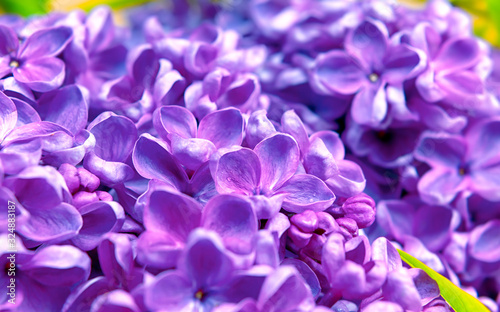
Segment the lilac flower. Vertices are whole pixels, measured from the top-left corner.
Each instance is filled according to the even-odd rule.
[[[320,211],[324,210],[334,202],[334,195],[321,180],[311,175],[305,174],[294,175],[299,165],[299,150],[296,142],[291,136],[283,134],[275,134],[263,140],[252,150],[243,148],[223,154],[215,164],[212,170],[216,187],[219,193],[236,193],[249,196],[254,203],[256,212],[259,219],[272,217],[278,212],[281,206],[289,212],[301,212],[308,209]]]
[[[421,71],[425,63],[425,55],[420,51],[406,44],[395,45],[389,44],[387,30],[383,24],[378,21],[366,20],[353,30],[346,38],[345,47],[346,51],[334,50],[320,55],[316,58],[311,79],[317,87],[331,93],[350,94],[356,93],[352,104],[351,113],[354,120],[358,123],[373,126],[378,126],[399,107],[405,107],[405,98],[397,95],[403,93],[402,86],[403,82],[413,77]]]
[[[442,133],[427,133],[423,134],[415,151],[415,158],[428,163],[433,168],[419,180],[418,188],[423,200],[432,204],[446,204],[453,200],[459,191],[466,190],[473,191],[487,199],[494,201],[500,199],[500,195],[496,175],[499,169],[499,160],[496,152],[498,144],[498,118],[493,118],[480,121],[468,129],[464,137]]]
[[[0,38],[2,48],[0,52],[1,57],[0,64],[0,76],[4,76],[8,74],[12,73],[17,81],[25,84],[35,91],[44,92],[55,89],[62,85],[65,75],[65,62],[55,57],[60,54],[72,39],[72,30],[67,27],[57,27],[44,29],[37,32],[28,37],[20,46],[15,32],[8,27],[0,25]]]
[[[268,272],[267,268],[258,268],[240,273],[234,271],[231,259],[227,256],[221,240],[214,232],[203,230],[196,230],[190,235],[185,249],[178,263],[177,269],[164,272],[156,277],[154,282],[146,289],[145,298],[146,305],[153,310],[173,309],[178,310],[187,309],[205,311],[209,311],[217,304],[223,302],[238,302],[245,298],[252,298],[256,299]]]
[[[60,311],[66,298],[71,292],[71,288],[78,285],[87,279],[90,273],[90,260],[88,256],[77,248],[72,246],[48,246],[35,252],[30,251],[25,249],[20,240],[16,242],[18,251],[14,256],[15,267],[15,285],[16,293],[14,305],[6,300],[12,299],[6,294],[3,295],[0,305],[3,309],[9,309],[14,308],[18,311],[32,311],[37,310]],[[1,263],[3,268],[7,268],[13,256],[11,252],[2,247]],[[3,270],[1,277],[2,284],[6,289],[9,284],[12,276],[8,276],[8,270]],[[3,246],[8,246],[6,234],[2,239]],[[54,274],[58,274],[58,278],[54,278]]]

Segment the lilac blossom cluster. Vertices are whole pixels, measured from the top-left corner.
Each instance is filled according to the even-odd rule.
[[[433,1],[423,10],[410,9],[384,1],[282,1],[256,0],[218,4],[200,0],[195,9],[188,1],[177,0],[167,9],[158,3],[131,11],[129,28],[115,25],[110,10],[102,6],[90,12],[55,13],[26,20],[10,16],[0,16],[0,176],[2,285],[10,283],[7,206],[10,200],[16,206],[16,299],[1,294],[1,311],[136,311],[206,311],[229,312],[259,311],[356,312],[451,311],[436,283],[424,271],[403,265],[395,246],[403,248],[478,297],[494,312],[499,285],[500,249],[497,238],[500,221],[500,183],[495,173],[500,170],[500,119],[497,109],[495,58],[487,44],[472,36],[468,16],[443,1]]]

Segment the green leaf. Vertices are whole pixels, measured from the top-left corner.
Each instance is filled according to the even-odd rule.
[[[48,12],[47,8],[48,8],[46,0],[21,0],[23,1],[15,0],[0,0],[0,9],[6,13],[17,14],[26,17],[35,14],[45,14]]]
[[[479,300],[461,289],[446,278],[440,274],[433,270],[423,263],[409,254],[403,251],[398,249],[398,251],[403,261],[405,261],[410,267],[421,269],[426,272],[429,276],[437,282],[442,296],[456,312],[490,312],[490,310],[483,305]]]

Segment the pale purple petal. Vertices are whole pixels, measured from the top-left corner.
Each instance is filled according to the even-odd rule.
[[[492,201],[496,201],[500,200],[500,165],[498,164],[490,167],[474,169],[471,175],[471,190],[476,191],[480,195],[486,199]]]
[[[13,73],[14,77],[17,81],[25,84],[35,91],[46,92],[57,88],[62,85],[65,75],[65,66],[63,61],[59,59],[51,57],[45,57],[43,58],[29,59],[23,62],[20,67],[14,68]]]
[[[252,195],[256,193],[261,179],[261,165],[258,156],[251,150],[244,148],[235,151],[226,153],[222,155],[217,164],[217,168],[214,174],[214,178],[217,189],[220,193],[230,193],[234,192],[247,195]]]
[[[162,139],[168,142],[170,139],[168,134],[174,133],[185,138],[192,138],[196,137],[197,131],[197,124],[195,118],[191,112],[183,107],[177,106],[163,106],[156,110],[153,115],[153,122],[156,130]]]
[[[131,242],[126,234],[119,234],[113,233],[104,237],[98,248],[99,263],[104,274],[109,280],[126,288],[130,289],[134,286],[131,277],[132,272],[134,268],[134,255]]]
[[[413,234],[414,236],[419,238],[426,246],[430,250],[436,252],[443,249],[448,242],[450,241],[452,232],[452,223],[453,213],[451,209],[440,206],[422,206],[416,212],[414,221]]]
[[[377,69],[381,67],[382,60],[387,52],[387,30],[384,24],[379,21],[371,20],[365,20],[350,33],[347,35],[345,43],[345,48],[348,54],[354,56],[357,60],[361,61],[364,68],[368,70]]]
[[[228,249],[239,254],[248,254],[251,250],[251,241],[258,229],[257,219],[253,210],[251,202],[242,197],[231,195],[220,195],[211,199],[204,208],[201,223],[204,228],[217,232],[220,236]]]
[[[178,242],[165,232],[144,231],[139,237],[137,243],[137,259],[138,263],[162,270],[174,268],[184,248],[184,244]]]
[[[235,107],[239,109],[244,112],[250,111],[254,110],[261,92],[261,86],[259,80],[255,75],[251,74],[243,74],[236,79],[221,96],[216,102],[220,108],[231,107]]]
[[[409,272],[413,279],[413,281],[418,292],[421,300],[422,305],[424,306],[436,298],[440,296],[440,290],[438,285],[436,281],[431,278],[426,272],[420,269],[409,269]]]
[[[342,51],[334,51],[336,50],[324,54],[320,54],[316,60],[313,75],[314,79],[324,88],[325,88],[331,92],[336,92],[342,94],[355,94],[367,81],[366,74],[358,63],[346,53]]]
[[[426,55],[423,53],[407,45],[399,45],[394,47],[390,47],[388,52],[383,61],[385,69],[381,77],[390,84],[398,84],[413,77],[421,71],[426,66]]]
[[[243,129],[244,125],[241,113],[238,109],[228,108],[229,109],[220,110],[209,114],[200,121],[198,132],[198,137],[204,139],[211,141],[217,148],[230,147],[234,145],[241,145],[243,137]]]
[[[17,109],[13,102],[2,92],[0,92],[0,105],[2,108],[0,112],[0,144],[6,136],[16,125],[18,117]]]
[[[402,267],[402,261],[400,256],[395,247],[384,237],[380,237],[375,240],[372,244],[372,260],[377,260],[382,261],[386,263],[388,268],[388,271],[392,271],[398,269]]]
[[[366,85],[356,94],[353,100],[351,111],[352,117],[357,123],[369,125],[378,125],[383,121],[387,114],[388,110],[388,105],[386,95],[385,85],[382,84],[377,85]]]
[[[283,132],[291,135],[296,141],[301,151],[301,154],[305,153],[308,149],[309,145],[309,140],[308,135],[304,126],[304,125],[299,117],[293,110],[290,110],[285,112],[282,116],[281,120],[282,130]]]
[[[2,25],[0,25],[0,56],[8,55],[9,54],[18,50],[19,41],[15,32],[9,27]]]
[[[415,150],[415,157],[419,160],[426,162],[434,167],[456,168],[457,170],[464,160],[467,147],[467,143],[465,142],[464,138],[458,135],[451,135],[444,133],[423,133]]]
[[[324,268],[326,275],[331,282],[334,278],[336,273],[341,268],[345,261],[344,238],[339,234],[335,233],[330,235],[327,240],[323,247],[322,252],[321,264]]]
[[[31,105],[24,101],[20,100],[16,98],[12,98],[12,100],[16,107],[17,111],[17,121],[16,125],[17,127],[25,125],[31,123],[39,122],[42,120],[41,119],[38,113]]]
[[[335,196],[322,180],[314,176],[307,174],[298,174],[286,181],[276,192],[288,194],[283,203],[283,208],[289,212],[300,213],[306,210],[323,211],[332,205],[335,199]]]
[[[139,312],[141,311],[135,302],[131,294],[121,289],[117,289],[109,292],[100,296],[92,303],[91,312]]]
[[[404,312],[404,310],[401,306],[396,303],[388,301],[375,301],[367,306],[360,311],[363,312],[382,312],[380,311],[389,312]]]
[[[453,72],[459,70],[467,69],[478,63],[481,56],[479,44],[477,38],[454,38],[444,43],[434,61],[436,67],[439,71],[448,72]]]
[[[38,165],[41,158],[42,152],[42,143],[40,139],[33,139],[35,140],[27,141],[15,142],[6,147],[1,150],[0,155],[0,161],[3,167],[3,171],[7,174],[16,174],[28,167]]]
[[[471,256],[481,261],[494,263],[500,260],[500,243],[498,239],[500,232],[500,220],[492,220],[484,224],[477,227],[472,231],[470,239],[468,245],[468,251]]]
[[[319,131],[310,136],[310,141],[312,142],[316,139],[321,139],[330,153],[334,156],[335,160],[340,160],[344,159],[345,155],[345,150],[344,145],[341,139],[337,133],[332,131]]]
[[[94,174],[100,179],[102,183],[109,185],[113,185],[127,181],[133,178],[135,174],[133,168],[126,164],[121,162],[106,161],[98,156],[93,152],[89,152],[84,159],[84,167],[88,170]]]
[[[245,140],[248,145],[248,147],[253,149],[257,144],[267,137],[271,135],[277,131],[271,121],[267,117],[267,112],[264,110],[259,110],[252,113],[248,119],[246,126]]]
[[[425,174],[420,180],[418,184],[418,189],[422,200],[430,204],[444,205],[452,201],[460,190],[464,189],[467,180],[456,171],[449,169],[433,169]]]
[[[73,34],[72,28],[67,27],[58,27],[54,28],[51,28],[38,31],[32,35],[20,46],[19,56],[21,60],[38,58],[57,56],[66,46],[71,41]]]
[[[284,134],[275,134],[275,135],[268,137],[257,145],[254,150],[258,157],[262,166],[261,185],[265,192],[273,189],[277,189],[283,185],[287,180],[291,178],[296,171],[299,164],[300,152],[297,143],[291,136]]]
[[[334,157],[327,148],[323,140],[318,137],[314,137],[316,138],[311,139],[310,145],[306,152],[303,155],[303,159],[304,167],[307,173],[311,174],[319,178],[323,181],[338,173],[338,169],[337,164]]]
[[[166,105],[170,105],[175,104],[182,95],[184,91],[186,86],[186,82],[184,77],[176,70],[171,70],[164,72],[163,66],[164,67],[166,66],[162,63],[166,60],[162,59],[160,61],[160,70],[154,84],[153,93],[153,97],[155,102],[159,104]]]
[[[171,137],[171,143],[172,155],[186,168],[194,171],[198,169],[202,164],[206,162],[210,159],[211,155],[215,153],[217,149],[213,143],[209,141],[204,139],[190,138],[184,138],[178,135],[172,134]]]
[[[360,166],[354,162],[347,160],[342,160],[337,162],[339,173],[333,176],[326,181],[325,181],[327,185],[333,192],[337,197],[350,197],[356,195],[360,193],[364,190],[366,184],[366,180],[362,170]]]
[[[384,298],[385,298],[402,306],[405,310],[416,311],[421,311],[422,307],[421,301],[419,293],[416,288],[411,275],[406,268],[400,268],[389,273],[387,277],[387,282],[384,284],[383,289]]]
[[[172,311],[192,310],[194,307],[194,297],[190,300],[186,299],[193,295],[193,291],[191,290],[192,284],[188,277],[176,271],[166,271],[159,275],[158,275],[153,283],[145,290],[145,303],[149,309],[168,309]]]

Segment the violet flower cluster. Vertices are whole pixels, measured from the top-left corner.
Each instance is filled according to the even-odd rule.
[[[90,12],[53,13],[25,20],[17,17],[0,16],[0,176],[2,285],[8,288],[11,248],[6,206],[14,202],[16,250],[15,300],[4,291],[0,304],[1,311],[95,311],[205,311],[228,312],[260,311],[355,312],[451,311],[436,283],[424,271],[404,266],[395,247],[409,252],[481,300],[491,311],[498,311],[500,284],[500,122],[498,53],[471,33],[470,17],[443,0],[432,0],[422,9],[411,9],[386,0],[352,1],[291,1],[259,0],[224,2],[173,0],[166,10],[163,2],[130,10],[129,27],[115,25],[110,9],[101,6]]]

